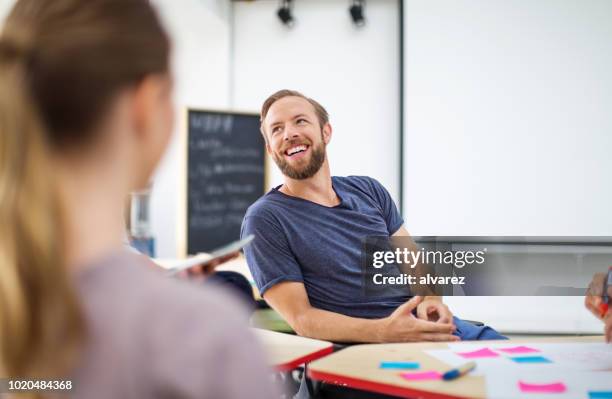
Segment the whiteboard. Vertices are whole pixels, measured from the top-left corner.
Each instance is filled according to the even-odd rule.
[[[612,234],[612,25],[612,0],[405,0],[404,15],[405,76],[403,194],[404,217],[409,231],[416,235],[549,235],[595,236]]]

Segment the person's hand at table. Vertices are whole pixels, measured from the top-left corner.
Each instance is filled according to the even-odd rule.
[[[407,342],[430,341],[458,341],[461,339],[453,335],[457,328],[450,322],[444,323],[439,320],[435,322],[421,319],[414,316],[413,311],[424,302],[424,298],[420,296],[415,296],[407,302],[398,307],[389,317],[381,319],[382,325],[380,342]],[[433,304],[434,301],[425,305],[424,309],[427,310],[429,306],[440,308]]]
[[[608,343],[612,342],[612,310],[610,307],[604,315],[599,307],[603,303],[604,287],[604,282],[607,277],[607,273],[596,273],[594,276],[590,284],[585,297],[585,306],[590,312],[605,323],[604,332],[606,340]],[[612,286],[607,286],[607,293],[608,297],[612,297]]]
[[[601,314],[600,306],[603,301],[603,294],[604,282],[607,276],[607,273],[598,273],[594,275],[594,276],[587,290],[585,298],[585,307],[594,315],[599,319],[603,320],[605,316]],[[608,296],[612,295],[612,287],[608,287]]]
[[[422,302],[420,302],[416,309],[418,319],[445,324],[453,324],[453,315],[447,306],[442,301],[442,297],[431,297],[429,296],[424,298]]]

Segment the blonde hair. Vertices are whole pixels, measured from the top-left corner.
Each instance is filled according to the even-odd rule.
[[[53,377],[70,372],[86,336],[85,320],[65,264],[62,207],[54,186],[51,158],[71,149],[78,148],[93,140],[94,128],[111,104],[113,96],[122,88],[136,84],[149,74],[167,72],[168,66],[169,42],[148,0],[19,0],[7,18],[0,39],[0,179],[0,327],[0,374],[12,377]]]

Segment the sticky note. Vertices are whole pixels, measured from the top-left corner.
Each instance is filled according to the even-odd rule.
[[[379,367],[382,369],[416,369],[420,368],[420,364],[417,362],[395,361],[384,361],[382,362],[381,362]]]
[[[442,373],[435,371],[425,371],[421,372],[417,372],[401,373],[400,376],[407,380],[412,381],[419,381],[436,380],[440,380],[442,377]]]
[[[522,354],[529,353],[540,352],[539,350],[525,346],[515,346],[517,347],[501,348],[500,348],[496,350],[501,351],[510,354]]]
[[[612,391],[590,391],[588,392],[589,396],[588,395],[589,399],[612,399]]]
[[[530,363],[528,364],[535,363],[552,363],[550,360],[542,356],[526,356],[522,357],[511,357],[510,359],[517,363],[526,363],[524,364]]]
[[[566,391],[566,387],[564,383],[560,382],[540,384],[525,383],[519,380],[518,385],[521,392],[530,393],[562,393]]]
[[[486,358],[497,357],[500,355],[488,348],[484,348],[479,350],[468,352],[466,352],[456,353],[460,356],[464,358],[471,358],[469,359],[478,358]]]

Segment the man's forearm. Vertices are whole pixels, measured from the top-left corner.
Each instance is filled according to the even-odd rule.
[[[371,319],[357,318],[315,308],[310,308],[304,312],[294,320],[293,327],[299,335],[312,338],[337,342],[382,342],[381,335],[383,327],[383,319]]]

